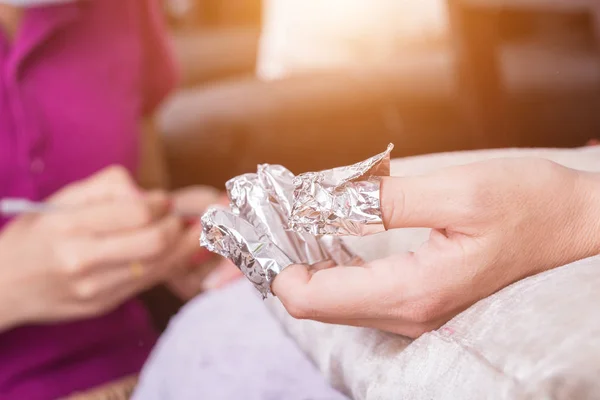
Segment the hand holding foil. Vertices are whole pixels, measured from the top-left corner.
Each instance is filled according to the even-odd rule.
[[[231,212],[223,209],[211,209],[202,218],[203,231],[201,239],[201,245],[233,261],[264,297],[271,294],[270,285],[276,275],[292,264],[312,264],[330,259],[337,264],[350,265],[362,264],[362,260],[348,249],[338,236],[345,235],[363,235],[383,230],[379,200],[379,184],[381,176],[389,176],[389,156],[393,147],[391,144],[385,152],[362,162],[346,167],[341,167],[330,170],[303,174],[295,177],[291,172],[282,166],[265,164],[259,166],[256,174],[247,174],[236,177],[227,182],[226,186],[231,205]]]
[[[294,265],[287,268],[275,278],[271,288],[292,317],[330,323],[368,327],[413,337],[438,329],[449,320],[448,325],[428,338],[443,339],[443,343],[459,342],[469,335],[470,324],[464,323],[485,315],[491,319],[481,326],[486,331],[494,331],[490,338],[501,340],[508,334],[489,325],[501,311],[505,316],[501,326],[510,326],[518,316],[524,334],[528,333],[531,318],[536,318],[534,324],[560,328],[560,337],[570,341],[571,326],[564,328],[565,321],[576,321],[584,332],[600,331],[596,304],[600,302],[600,270],[598,266],[600,250],[600,173],[574,170],[541,158],[516,157],[511,153],[505,158],[496,158],[469,164],[461,164],[415,175],[408,174],[402,177],[384,177],[381,183],[381,213],[387,229],[399,231],[373,240],[378,243],[369,253],[370,260],[360,267],[336,266],[315,271],[307,265]],[[547,308],[564,303],[566,319],[549,321]],[[568,277],[582,281],[585,297],[574,289],[562,296],[562,289],[569,290]],[[580,298],[577,318],[573,319],[573,298]],[[375,251],[381,243],[388,251]],[[411,231],[405,228],[430,228]],[[535,302],[543,307],[531,307]]]

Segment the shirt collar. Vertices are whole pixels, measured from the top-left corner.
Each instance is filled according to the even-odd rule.
[[[13,43],[13,53],[11,56],[10,69],[12,73],[17,73],[20,67],[29,55],[33,53],[57,32],[76,20],[87,2],[81,1],[68,3],[33,7],[25,10],[20,30]]]

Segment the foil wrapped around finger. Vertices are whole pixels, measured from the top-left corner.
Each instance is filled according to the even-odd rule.
[[[261,235],[255,227],[242,218],[226,210],[211,207],[202,217],[202,235],[199,243],[209,250],[231,260],[242,272],[261,294],[265,299],[271,292],[271,283],[275,276],[294,262],[286,254],[265,235]]]
[[[258,167],[258,173],[241,175],[230,180],[225,184],[230,199],[232,211],[251,223],[260,232],[270,237],[272,241],[297,263],[311,264],[328,259],[327,253],[321,246],[317,238],[306,234],[299,234],[288,229],[289,208],[286,203],[289,197],[286,193],[292,185],[293,175],[289,170],[277,165],[273,166],[265,164]]]
[[[339,236],[346,234],[364,234],[371,228],[381,224],[381,213],[379,209],[379,177],[389,175],[389,153],[392,149],[391,144],[386,152],[354,165],[321,172],[304,174],[297,176],[282,166],[265,164],[258,166],[257,173],[240,175],[228,181],[226,187],[230,202],[231,210],[212,208],[202,218],[202,230],[201,245],[231,260],[255,286],[264,298],[271,294],[271,284],[276,275],[292,264],[312,264],[331,259],[338,265],[360,265],[364,261],[346,246]]]
[[[345,236],[361,236],[384,231],[380,205],[380,182],[382,177],[389,176],[390,172],[390,154],[393,148],[391,143],[385,152],[353,165],[317,172],[304,173],[295,177],[293,181],[294,187],[292,205],[288,222],[291,230],[316,236],[326,235]]]

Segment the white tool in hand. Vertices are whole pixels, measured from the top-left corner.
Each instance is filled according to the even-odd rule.
[[[66,206],[62,206],[41,202],[37,202],[22,198],[2,198],[0,201],[0,216],[10,217],[22,214],[26,214],[58,212],[67,212],[72,209]],[[200,214],[195,212],[191,212],[180,210],[174,210],[172,214],[185,218],[200,218]]]

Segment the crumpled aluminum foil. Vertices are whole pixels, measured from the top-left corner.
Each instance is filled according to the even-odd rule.
[[[264,164],[258,166],[257,173],[238,176],[228,181],[226,187],[232,209],[210,208],[202,218],[202,235],[199,243],[207,249],[231,260],[255,286],[265,299],[271,293],[271,283],[275,276],[290,265],[300,263],[310,265],[321,261],[332,260],[338,265],[361,265],[363,260],[347,248],[339,236],[347,234],[362,235],[383,229],[379,207],[379,177],[389,175],[389,153],[394,146],[390,145],[384,153],[357,164],[326,171],[295,176],[283,166]]]
[[[289,227],[295,231],[308,233],[312,235],[361,236],[384,231],[380,207],[380,178],[390,174],[390,154],[393,148],[391,143],[385,152],[351,166],[336,168],[319,172],[312,172],[299,175],[294,179],[293,207],[290,214]]]
[[[271,292],[270,285],[276,275],[294,262],[278,247],[274,244],[268,236],[258,233],[255,227],[244,219],[225,210],[211,207],[201,218],[203,232],[200,243],[209,250],[231,260],[254,285],[264,298]]]

